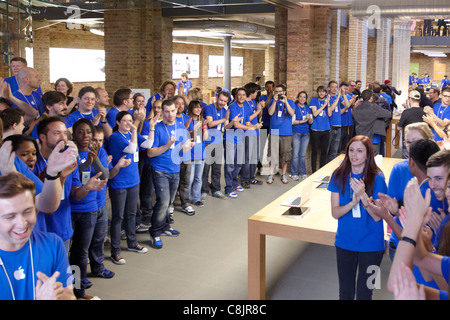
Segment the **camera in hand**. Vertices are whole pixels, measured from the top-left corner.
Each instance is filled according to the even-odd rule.
[[[281,94],[278,95],[278,100],[282,100],[283,99],[283,95]]]

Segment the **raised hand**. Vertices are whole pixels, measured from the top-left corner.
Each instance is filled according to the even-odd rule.
[[[64,151],[60,152],[65,146],[65,141],[60,141],[53,150],[49,157],[47,161],[47,167],[46,171],[50,176],[54,176],[77,161],[78,151],[77,147],[73,141],[67,141],[68,148]]]

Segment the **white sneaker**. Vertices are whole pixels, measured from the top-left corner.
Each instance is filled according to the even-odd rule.
[[[298,181],[299,180],[299,176],[297,175],[292,175],[291,178],[293,181]]]
[[[181,209],[183,213],[187,214],[187,215],[191,216],[195,214],[195,210],[190,206],[188,206],[186,207]]]

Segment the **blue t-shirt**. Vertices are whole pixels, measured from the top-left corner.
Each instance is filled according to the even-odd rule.
[[[328,114],[326,108],[324,108],[320,114],[316,117],[315,117],[313,113],[313,122],[311,125],[311,130],[320,131],[325,131],[330,130],[330,126]],[[313,97],[315,98],[312,98],[309,105],[310,109],[312,109],[312,107],[316,107],[317,111],[318,110],[322,107],[325,102],[325,99],[320,101],[318,97]]]
[[[70,200],[71,208],[72,212],[92,212],[98,210],[97,199],[97,190],[93,190],[88,192],[88,193],[83,199],[77,200],[70,196]],[[83,163],[87,160],[89,151],[78,151],[79,156],[77,158],[78,166]],[[91,165],[87,171],[86,169],[84,173],[79,171],[80,179],[83,183],[83,175],[88,172],[89,178],[94,176],[96,173],[92,165]]]
[[[345,215],[338,219],[338,226],[335,241],[335,246],[347,250],[362,252],[370,252],[381,251],[385,249],[384,238],[383,220],[376,222],[365,209],[360,202],[359,205],[361,218],[354,218],[351,210]],[[345,190],[345,194],[340,190],[333,174],[328,187],[328,190],[339,194],[340,206],[343,206],[351,202],[352,196],[352,191],[350,185],[350,179],[347,180],[347,184]],[[377,193],[387,193],[387,188],[384,177],[381,172],[375,176],[373,192],[372,197],[375,199],[379,198]],[[360,179],[362,175],[358,174],[356,175],[352,173],[350,177]]]
[[[82,119],[80,118],[85,118],[90,120],[93,121],[95,116],[98,114],[99,110],[97,109],[92,109],[91,113],[87,114],[82,114],[78,109],[67,116],[65,121],[66,125],[67,128],[71,128],[77,120]],[[99,126],[101,126],[101,122],[99,122]]]
[[[108,112],[106,116],[106,120],[111,128],[114,128],[116,125],[116,118],[119,111],[117,108],[113,107]]]
[[[203,129],[200,128],[197,132],[197,134],[194,138],[195,145],[194,146],[191,150],[191,160],[198,160],[205,159],[205,142],[202,137],[203,133]],[[189,125],[188,130],[191,131],[194,129],[194,126],[197,122],[197,120],[192,120]]]
[[[252,99],[253,100],[247,100],[247,103],[245,107],[246,109],[246,114],[248,109],[249,117],[256,111],[257,105],[256,101]],[[255,129],[251,130],[247,130],[246,132],[246,135],[251,136],[258,136],[259,134],[259,129]],[[256,116],[249,122],[253,125],[259,124],[258,123],[258,116]]]
[[[310,109],[308,105],[305,104],[303,107],[299,105],[295,104],[295,118],[297,121],[300,120],[305,120],[307,116],[312,114]],[[300,133],[302,134],[309,133],[309,129],[310,125],[306,122],[301,124],[293,125],[293,132]]]
[[[139,147],[146,139],[137,132],[137,146],[134,154],[122,152],[129,145],[131,138],[131,132],[124,134],[116,130],[110,137],[108,142],[109,154],[112,155],[112,166],[115,166],[120,159],[125,155],[127,159],[131,159],[131,163],[127,166],[120,169],[117,175],[108,181],[109,187],[113,189],[124,189],[133,187],[139,184],[140,180],[138,167],[139,157]]]
[[[192,84],[191,80],[186,80],[188,81],[184,82],[181,80],[177,82],[177,83],[176,89],[178,90],[181,83],[183,83],[184,87],[183,92],[186,96],[188,91],[188,90],[192,88]]]
[[[329,118],[330,127],[331,126],[342,126],[341,114],[340,112],[341,107],[339,107],[343,104],[344,98],[341,96],[338,101],[336,106],[333,110],[332,114]],[[336,100],[338,96],[339,95],[334,95],[336,96],[330,96],[330,105],[332,105]]]
[[[0,300],[13,300],[13,292],[15,300],[34,300],[33,285],[38,279],[36,273],[39,271],[50,277],[57,271],[61,272],[57,281],[62,283],[63,287],[67,287],[67,285],[72,284],[73,276],[69,264],[67,254],[62,241],[59,237],[53,234],[33,230],[31,234],[30,239],[22,248],[16,251],[6,251],[0,250],[0,255],[12,286],[11,290],[8,279],[3,271],[0,274]],[[32,253],[30,255],[30,240]]]
[[[154,170],[169,173],[176,173],[180,171],[180,165],[181,161],[188,160],[190,159],[190,153],[187,154],[187,160],[181,149],[182,144],[188,139],[190,139],[188,131],[185,129],[184,125],[181,125],[176,121],[174,125],[166,125],[163,121],[156,124],[155,128],[154,137],[153,148],[164,146],[172,136],[176,137],[176,140],[172,148],[170,148],[158,156],[150,158],[151,160],[151,164]]]
[[[342,114],[341,115],[341,122],[342,126],[349,126],[353,125],[352,113],[351,112],[351,107],[350,107]],[[354,94],[349,93],[347,95],[346,93],[347,100],[350,101],[353,95]],[[343,109],[345,108],[344,99],[340,104],[340,108]]]
[[[271,117],[270,122],[270,134],[273,134],[283,136],[287,136],[292,135],[292,117],[289,113],[283,101],[277,101],[274,112]],[[295,110],[295,104],[293,100],[289,99],[288,98],[288,102],[291,108]],[[271,106],[274,100],[270,100],[269,106]],[[279,130],[278,131],[273,130]]]
[[[18,99],[25,102],[38,111],[40,117],[45,111],[44,107],[42,103],[41,96],[36,91],[32,91],[32,95],[24,95],[21,91],[17,91],[12,95]],[[13,106],[13,107],[18,108],[18,106],[14,105]]]
[[[218,109],[215,107],[214,103],[213,103],[206,106],[203,111],[203,114],[205,118],[209,116],[212,117],[213,121],[219,120],[225,118],[225,117],[227,110],[225,107]],[[207,143],[222,143],[222,129],[224,128],[224,124],[223,123],[217,126],[211,127],[208,130],[208,138]]]
[[[241,108],[235,100],[229,107],[230,112],[229,115],[229,119],[230,121],[235,117],[239,115],[240,118],[244,118],[239,122],[244,125],[249,122],[250,110],[248,106],[246,106],[249,103],[245,100]],[[243,135],[245,134],[245,130],[241,129],[237,129],[233,128],[226,130],[225,135],[226,142],[227,141],[235,143],[239,143],[243,141]]]
[[[113,168],[112,164],[110,162],[108,165],[108,161],[107,159],[108,155],[107,153],[103,148],[99,148],[98,157],[103,166],[109,170]],[[97,191],[97,204],[99,209],[103,207],[106,203],[106,199],[107,185],[105,185],[103,189],[101,191]]]
[[[147,114],[146,112],[147,116],[148,116],[152,108],[152,100],[162,100],[164,97],[159,93],[157,93],[152,96],[151,96],[147,102],[146,106]]]
[[[82,185],[79,178],[78,167],[71,173],[67,176],[65,180],[61,202],[57,210],[53,214],[49,215],[42,212],[38,212],[36,224],[34,229],[42,231],[52,232],[61,237],[63,241],[65,241],[71,238],[73,234],[71,216],[70,195],[72,187],[81,187]],[[47,165],[45,160],[42,155],[39,155],[33,172],[37,175],[44,170]]]
[[[447,106],[442,106],[442,104],[440,103],[436,103],[435,105],[434,103],[433,110],[435,115],[442,120],[445,119],[450,119],[450,108]],[[438,141],[444,140],[434,131],[436,130],[432,129],[433,135],[433,140]]]

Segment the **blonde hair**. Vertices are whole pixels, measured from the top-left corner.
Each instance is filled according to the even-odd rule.
[[[406,126],[404,132],[404,140],[410,130],[416,130],[420,132],[423,138],[423,139],[432,140],[433,140],[433,134],[429,126],[424,122],[415,122],[417,123],[412,123]]]

